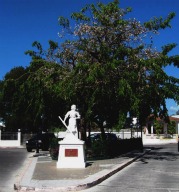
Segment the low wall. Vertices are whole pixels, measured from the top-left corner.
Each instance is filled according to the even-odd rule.
[[[18,134],[17,139],[18,140],[1,140],[1,129],[0,131],[0,147],[20,147],[21,145],[21,132],[16,133]]]
[[[141,137],[141,132],[134,132],[132,133],[132,137],[131,136],[131,132],[127,131],[123,132],[111,132],[115,134],[116,134],[117,137],[121,139],[127,139],[134,138],[135,137],[136,138]],[[59,132],[54,134],[57,136],[55,137],[60,138],[64,138],[66,136],[66,132]],[[102,133],[100,132],[91,132],[91,134],[98,133]],[[88,132],[86,132],[86,136],[88,137]]]
[[[165,135],[163,134],[162,133],[158,139],[158,135],[154,134],[144,134],[143,132],[142,137],[143,144],[158,144],[173,143],[177,143],[178,141],[178,135],[176,134],[174,134],[172,138],[165,138]],[[123,131],[119,132],[111,132],[117,135],[116,136],[122,140],[124,140],[134,138],[141,138],[141,132],[134,132],[133,131],[132,136],[130,131]],[[66,132],[58,132],[60,133],[56,133],[56,137],[60,138],[64,138],[66,134]],[[101,133],[99,132],[91,132],[91,134],[96,133]],[[88,137],[88,132],[86,133],[87,135]]]

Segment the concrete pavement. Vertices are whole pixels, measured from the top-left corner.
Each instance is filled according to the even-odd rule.
[[[72,191],[78,191],[86,189],[98,184],[112,175],[121,170],[149,151],[149,149],[146,149],[142,152],[138,151],[134,151],[120,156],[116,158],[111,159],[99,160],[92,160],[87,161],[87,166],[83,169],[57,169],[56,166],[57,161],[51,159],[48,152],[41,152],[37,157],[34,152],[30,154],[25,167],[14,186],[16,190],[20,192],[23,191],[37,191],[42,192],[40,191],[46,192],[53,191],[57,192]]]
[[[91,187],[100,183],[122,169],[129,165],[137,159],[144,155],[146,153],[150,151],[150,148],[147,148],[147,146],[161,144],[173,143],[177,143],[176,140],[162,140],[155,142],[152,138],[152,140],[144,143],[144,152],[136,151],[131,152],[112,159],[98,160],[86,160],[87,165],[86,168],[80,169],[61,169],[56,167],[57,160],[52,160],[48,152],[44,152],[40,151],[40,153],[36,155],[36,153],[29,153],[26,164],[23,169],[19,175],[18,179],[14,186],[15,189],[20,192],[25,191],[53,192],[78,191],[86,189]]]

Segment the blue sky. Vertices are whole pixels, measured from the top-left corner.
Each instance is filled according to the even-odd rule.
[[[61,16],[69,17],[72,12],[78,11],[87,4],[96,3],[100,0],[4,0],[0,0],[0,80],[2,80],[5,74],[10,71],[13,67],[20,66],[28,66],[30,62],[30,57],[24,54],[25,51],[32,49],[32,43],[37,40],[45,47],[48,45],[48,40],[60,41],[57,33],[59,32],[58,17]],[[166,17],[171,12],[175,12],[176,16],[171,23],[172,27],[171,29],[160,31],[160,35],[155,38],[154,41],[156,48],[159,49],[163,45],[174,42],[178,44],[177,48],[175,48],[170,54],[179,54],[179,5],[179,0],[120,0],[120,8],[132,7],[133,11],[128,15],[132,18],[135,18],[141,22],[146,21],[155,16],[158,17]],[[176,113],[179,108],[173,100],[167,100],[168,109],[170,114]],[[168,66],[166,70],[168,74],[179,78],[179,70]],[[99,1],[105,3],[110,2],[110,0],[101,0]]]

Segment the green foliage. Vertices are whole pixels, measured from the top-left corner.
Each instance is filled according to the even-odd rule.
[[[154,127],[156,131],[157,136],[158,135],[162,133],[164,124],[162,121],[155,120],[154,123]]]
[[[54,160],[58,160],[59,147],[58,140],[59,142],[58,138],[53,138],[50,143],[50,150],[49,150],[51,158]]]
[[[62,98],[59,89],[59,79],[62,78],[62,67],[59,65],[52,62],[52,58],[48,60],[49,57],[53,58],[53,49],[57,49],[57,44],[49,40],[50,47],[47,54],[48,58],[45,60],[40,55],[44,52],[41,45],[37,42],[34,42],[33,46],[35,46],[39,49],[39,53],[33,53],[32,57],[32,61],[29,67],[25,69],[21,67],[12,69],[9,73],[6,74],[5,79],[3,83],[3,89],[1,98],[4,109],[4,115],[2,115],[7,123],[7,129],[21,129],[22,131],[37,132],[40,130],[44,131],[48,129],[52,126],[56,126],[60,124],[59,123],[58,115],[62,115],[64,112],[65,102]]]
[[[124,153],[126,153],[133,150],[142,150],[143,148],[143,146],[141,138],[137,138],[127,139],[117,140],[116,142],[112,142],[109,140],[103,140],[101,137],[101,140],[97,140],[93,142],[91,148],[87,148],[86,153],[87,151],[87,158],[92,159],[103,159],[116,157]]]
[[[163,48],[163,52],[159,52],[153,48],[153,42],[146,44],[144,41],[151,38],[151,34],[155,35],[158,30],[170,27],[170,22],[175,15],[174,13],[169,14],[166,19],[161,18],[156,18],[146,23],[142,24],[135,19],[123,19],[131,10],[130,8],[124,9],[119,8],[119,1],[114,1],[107,4],[98,3],[96,7],[94,4],[85,6],[79,13],[72,14],[72,18],[77,24],[74,30],[69,33],[75,36],[74,41],[69,41],[63,44],[63,54],[61,55],[65,65],[72,69],[66,82],[67,86],[66,93],[71,98],[89,98],[83,100],[83,105],[78,101],[81,106],[85,106],[89,118],[100,126],[105,119],[112,126],[119,126],[119,117],[128,112],[134,116],[138,116],[141,124],[145,124],[145,118],[153,112],[156,116],[160,115],[167,116],[167,110],[165,100],[167,98],[173,98],[177,101],[178,84],[178,80],[168,76],[162,68],[174,62],[174,57],[165,56],[175,47],[175,44],[168,45]],[[67,27],[61,25],[65,29],[69,30],[70,22]],[[98,120],[94,119],[98,116]]]
[[[91,156],[91,157],[102,158],[112,157],[116,155],[117,155],[117,151],[118,141],[115,141],[103,139],[101,136],[101,138],[92,142],[91,147],[90,149],[92,153]],[[87,151],[88,153],[88,150]]]
[[[165,29],[167,27],[171,27],[170,22],[175,16],[175,13],[173,12],[169,14],[165,20],[161,17],[159,18],[157,18],[155,17],[148,22],[145,23],[145,27],[149,29],[150,30],[154,30]]]
[[[141,23],[135,19],[127,19],[127,14],[133,9],[129,8],[123,9],[119,7],[119,1],[115,0],[107,4],[100,3],[88,5],[83,8],[78,12],[72,14],[70,19],[59,16],[59,24],[62,30],[59,34],[65,41],[59,45],[55,42],[50,40],[48,49],[44,50],[41,44],[36,40],[32,45],[34,50],[25,51],[32,59],[30,66],[25,69],[21,68],[12,70],[6,77],[3,83],[3,91],[0,92],[0,103],[6,113],[10,114],[19,119],[25,116],[25,120],[36,130],[40,127],[42,122],[41,115],[45,116],[45,124],[48,128],[59,126],[58,114],[63,116],[68,107],[74,103],[78,105],[79,110],[87,125],[94,121],[104,133],[103,121],[107,121],[108,128],[114,128],[121,129],[124,125],[127,114],[138,117],[141,125],[145,124],[146,117],[153,113],[156,117],[161,116],[167,118],[167,110],[165,100],[169,98],[179,102],[179,88],[178,90],[179,79],[169,76],[165,73],[164,68],[169,65],[179,66],[179,55],[169,56],[167,55],[176,47],[175,43],[163,46],[161,51],[156,51],[152,38],[160,30],[170,26],[170,22],[176,14],[170,13],[164,20],[162,17],[152,19],[144,23]]]
[[[66,129],[65,127],[59,127],[51,126],[49,130],[51,132],[56,133],[63,132],[64,131],[65,133]]]
[[[171,134],[172,135],[176,133],[176,122],[174,121],[170,121],[170,122],[167,127],[168,134]]]

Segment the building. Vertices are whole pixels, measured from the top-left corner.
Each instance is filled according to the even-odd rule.
[[[146,126],[146,135],[151,135],[152,137],[156,134],[156,130],[154,124],[154,119],[152,115],[148,118]],[[170,116],[169,119],[170,121],[174,121],[175,123],[175,133],[173,134],[179,134],[179,115],[172,115],[174,116]],[[168,135],[168,123],[166,123],[163,119],[157,118],[156,120],[160,122],[162,125],[163,123],[163,131],[160,133],[167,137]]]

